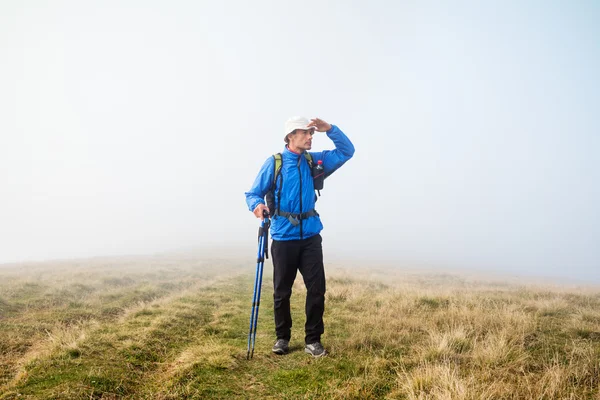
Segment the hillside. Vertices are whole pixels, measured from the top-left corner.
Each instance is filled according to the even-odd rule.
[[[17,265],[0,267],[0,399],[183,399],[188,398],[361,399],[600,399],[600,289],[511,283],[451,274],[421,273],[365,265],[360,268],[328,266],[324,344],[331,355],[315,360],[303,352],[304,292],[301,276],[297,279],[292,300],[294,323],[291,354],[284,356],[272,356],[273,332],[270,264],[266,265],[255,355],[251,361],[246,360],[246,344],[255,265],[246,262],[194,257],[159,256],[134,258],[98,259]]]

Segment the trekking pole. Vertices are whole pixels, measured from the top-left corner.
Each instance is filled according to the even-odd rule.
[[[263,213],[263,218],[258,233],[258,244],[257,265],[254,286],[252,305],[248,338],[247,360],[252,359],[254,351],[258,318],[261,293],[263,270],[265,258],[268,258],[268,232],[270,225],[269,215],[266,209]]]

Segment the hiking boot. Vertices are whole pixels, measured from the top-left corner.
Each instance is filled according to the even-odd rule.
[[[278,339],[275,343],[272,349],[272,352],[276,354],[282,355],[288,353],[289,349],[289,341],[284,339]]]
[[[314,357],[319,357],[327,355],[327,352],[323,347],[320,342],[316,342],[311,344],[307,344],[305,347],[305,352],[312,355]]]

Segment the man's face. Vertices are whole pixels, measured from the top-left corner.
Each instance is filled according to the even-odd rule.
[[[314,129],[305,130],[303,129],[296,129],[294,133],[289,136],[289,147],[293,149],[303,150],[310,150],[312,146],[312,137],[314,133]]]

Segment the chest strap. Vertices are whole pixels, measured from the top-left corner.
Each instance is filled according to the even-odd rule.
[[[288,219],[293,226],[297,226],[300,222],[300,221],[314,216],[320,216],[315,209],[300,214],[283,211],[277,209],[273,215],[276,216],[280,216]]]

